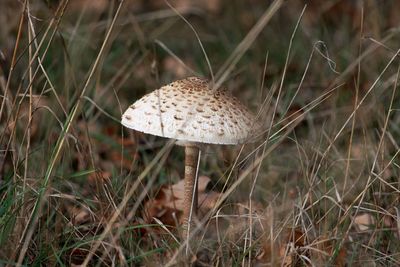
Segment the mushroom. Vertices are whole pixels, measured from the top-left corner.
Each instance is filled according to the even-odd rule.
[[[197,185],[195,181],[200,144],[216,144],[233,145],[244,143],[249,137],[256,124],[254,115],[242,104],[225,89],[217,90],[212,90],[210,83],[205,79],[194,77],[189,77],[166,85],[144,96],[129,107],[122,116],[121,125],[145,133],[177,140],[177,144],[185,147],[184,204],[183,217],[185,221],[185,234],[190,226],[191,217],[197,215]]]

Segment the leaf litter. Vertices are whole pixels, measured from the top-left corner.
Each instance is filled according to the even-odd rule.
[[[144,205],[144,217],[146,222],[151,223],[155,217],[156,218],[165,224],[171,226],[182,223],[182,212],[184,208],[184,180],[181,180],[174,184],[162,186],[161,188],[154,198],[148,200]],[[198,181],[198,192],[199,214],[200,218],[214,207],[221,193],[212,190],[208,191],[207,187],[211,180],[208,176],[199,176]]]

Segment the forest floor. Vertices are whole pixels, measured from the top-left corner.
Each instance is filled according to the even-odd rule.
[[[181,0],[113,1],[45,0],[26,1],[2,0],[0,4],[0,241],[0,266],[173,266],[177,265],[210,266],[400,266],[400,172],[399,168],[400,112],[399,75],[400,1],[361,0],[305,1],[267,1]],[[188,247],[182,235],[182,179],[184,172],[184,150],[165,139],[129,130],[120,124],[122,112],[140,97],[170,82],[190,76],[198,76],[219,82],[256,114],[265,133],[247,144],[235,146],[209,145],[203,149],[198,170],[199,179],[200,215]]]

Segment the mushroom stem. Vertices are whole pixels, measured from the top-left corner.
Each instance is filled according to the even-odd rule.
[[[185,192],[184,193],[184,207],[183,211],[184,225],[184,237],[185,239],[190,230],[190,226],[193,225],[193,219],[197,214],[198,198],[197,191],[196,174],[199,149],[196,145],[186,145],[185,148],[185,165],[184,188]]]

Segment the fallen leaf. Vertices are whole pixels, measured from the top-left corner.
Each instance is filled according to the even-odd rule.
[[[111,177],[111,173],[106,171],[95,171],[97,172],[93,172],[88,175],[88,180],[89,184],[94,185],[96,185],[96,183],[106,183],[110,181]]]
[[[182,180],[172,185],[162,187],[158,194],[156,196],[145,203],[145,217],[147,222],[151,222],[153,217],[158,219],[167,225],[174,225],[178,222],[180,223],[182,218],[181,217],[185,202],[184,201],[184,180]],[[207,186],[210,182],[210,178],[206,176],[200,176],[198,180],[198,195],[199,215],[204,214],[214,207],[220,195],[220,193],[213,191],[206,191]]]
[[[156,218],[162,222],[167,226],[172,226],[176,225],[179,219],[180,215],[180,211],[174,208],[169,208],[164,204],[171,202],[161,189],[160,191],[156,196],[156,197],[147,201],[144,206],[143,217],[146,223],[152,223],[154,218]]]
[[[346,261],[347,251],[345,246],[343,245],[340,247],[338,252],[336,251],[337,247],[337,242],[341,242],[334,238],[330,238],[324,235],[320,235],[309,244],[307,245],[314,248],[310,250],[310,260],[318,266],[326,264],[329,260],[333,260],[333,266],[337,266],[339,267],[346,266]],[[330,258],[335,254],[337,255],[334,259]]]
[[[357,215],[354,219],[354,223],[358,231],[367,231],[371,226],[375,225],[375,219],[371,214],[365,213],[363,214]]]
[[[293,263],[299,261],[298,256],[303,254],[304,255],[308,257],[309,257],[307,252],[302,248],[305,246],[306,242],[306,235],[301,229],[297,228],[296,229],[292,229],[289,233],[287,241],[284,243],[280,250],[280,255],[282,259],[282,262],[284,266],[292,266]]]
[[[70,219],[70,224],[76,226],[84,224],[90,221],[90,214],[88,210],[81,207],[71,206],[67,206],[67,211],[69,215]]]
[[[211,180],[209,177],[205,176],[199,176],[198,181],[198,191],[201,192],[205,192],[206,189],[208,185]]]
[[[214,208],[221,194],[219,192],[211,191],[210,192],[199,194],[198,199],[199,210],[204,213]]]

